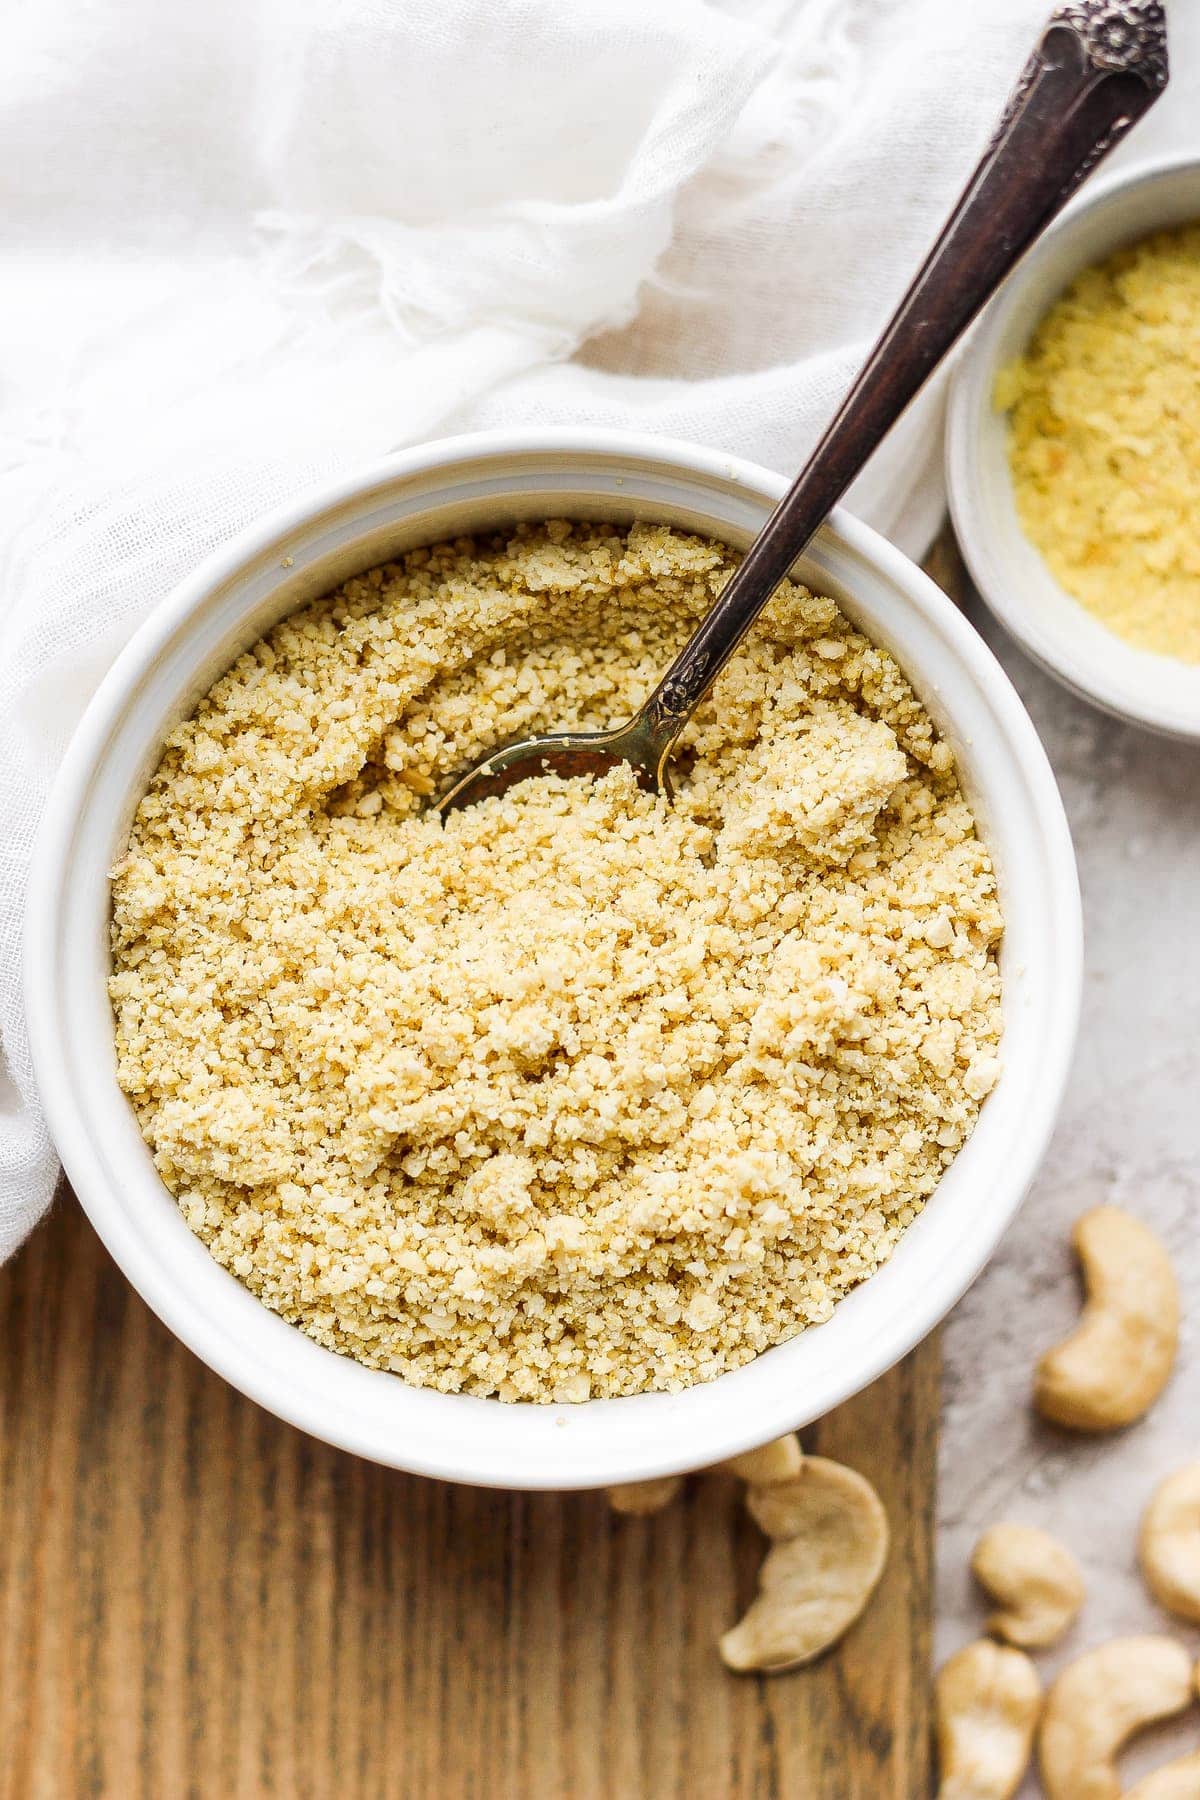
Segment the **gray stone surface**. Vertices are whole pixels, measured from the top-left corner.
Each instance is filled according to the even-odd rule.
[[[1001,1517],[1037,1523],[1061,1536],[1080,1558],[1090,1589],[1084,1612],[1063,1648],[1040,1658],[1047,1677],[1071,1654],[1119,1633],[1167,1630],[1200,1650],[1200,1636],[1162,1615],[1143,1588],[1133,1557],[1142,1506],[1159,1479],[1200,1452],[1200,752],[1125,726],[1074,698],[1016,651],[980,607],[971,613],[1008,669],[1039,729],[1060,783],[1078,854],[1085,915],[1086,969],[1081,1031],[1071,1083],[1053,1144],[1020,1218],[948,1324],[940,1493],[938,1656],[943,1656],[981,1631],[985,1608],[966,1571],[979,1531]],[[1031,1373],[1038,1352],[1067,1331],[1078,1310],[1078,1288],[1067,1236],[1076,1215],[1103,1200],[1120,1204],[1153,1224],[1174,1256],[1184,1292],[1185,1332],[1174,1382],[1146,1420],[1111,1438],[1074,1438],[1037,1423],[1029,1404]],[[1175,1731],[1157,1735],[1126,1761],[1131,1774],[1162,1760],[1173,1748],[1200,1748],[1200,1706]]]

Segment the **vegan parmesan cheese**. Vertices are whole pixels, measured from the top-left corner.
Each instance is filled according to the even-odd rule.
[[[1024,355],[998,378],[995,403],[1010,415],[1009,452],[1018,519],[1061,586],[1113,632],[1140,649],[1200,664],[1200,224],[1149,235],[1080,275],[1044,317]]]
[[[624,767],[598,780],[538,778],[441,820],[427,798],[474,758],[515,733],[616,724],[635,708],[736,564],[725,546],[663,527],[556,523],[413,551],[284,620],[235,663],[169,740],[113,877],[113,1003],[120,1082],[188,1225],[258,1298],[324,1345],[423,1386],[546,1403],[684,1387],[731,1369],[816,1322],[885,1260],[969,1134],[998,1071],[1000,919],[994,877],[946,746],[890,656],[854,630],[832,601],[786,583],[684,733],[675,802],[641,790]]]

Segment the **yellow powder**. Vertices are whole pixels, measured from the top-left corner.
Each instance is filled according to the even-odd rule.
[[[680,1388],[743,1362],[815,1321],[884,1260],[967,1136],[998,1071],[1000,921],[992,869],[957,784],[951,755],[891,659],[852,629],[832,602],[787,584],[685,733],[677,803],[643,793],[624,770],[597,782],[538,779],[441,822],[421,797],[507,734],[618,722],[641,698],[735,565],[725,547],[664,528],[556,524],[416,551],[287,619],[237,662],[169,741],[113,878],[114,1005],[120,1080],[187,1221],[227,1269],[321,1343],[424,1385],[542,1401]]]
[[[1141,649],[1200,663],[1200,224],[1149,236],[1081,274],[1043,318],[1025,355],[997,379],[996,405],[1010,413],[1009,453],[1019,520],[1062,587],[1115,633]]]

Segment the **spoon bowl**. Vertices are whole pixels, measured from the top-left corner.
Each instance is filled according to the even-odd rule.
[[[640,714],[621,727],[599,732],[562,732],[519,738],[489,753],[457,779],[449,790],[437,799],[434,809],[443,815],[502,793],[524,780],[551,774],[567,779],[583,777],[597,779],[624,763],[632,766],[640,786],[672,795],[668,762],[670,746],[660,757],[651,734],[642,726]]]

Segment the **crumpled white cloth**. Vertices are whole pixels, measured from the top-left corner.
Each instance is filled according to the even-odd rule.
[[[45,0],[8,12],[0,71],[0,518],[0,1256],[10,1253],[48,1203],[57,1171],[31,1077],[20,999],[20,905],[32,839],[53,768],[97,680],[139,620],[200,557],[254,516],[334,468],[422,438],[502,423],[594,421],[692,437],[790,471],[802,460],[974,161],[1048,10],[1041,0],[431,0],[89,0]],[[913,550],[924,547],[940,515],[937,394],[920,402],[855,492],[853,505]]]

